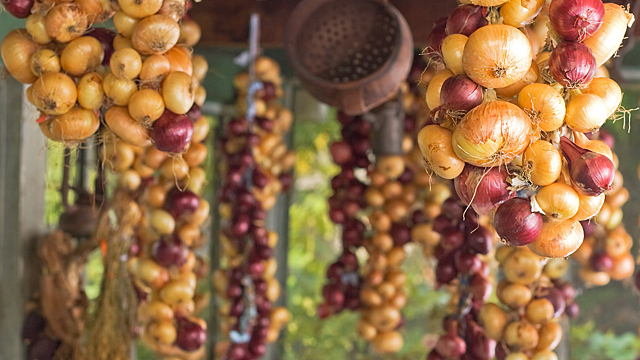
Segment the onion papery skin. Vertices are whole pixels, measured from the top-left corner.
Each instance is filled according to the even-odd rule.
[[[451,70],[455,75],[460,75],[465,73],[463,58],[464,50],[469,37],[461,34],[452,34],[445,38],[442,44],[442,52],[443,60],[447,68]]]
[[[514,198],[505,202],[499,206],[494,216],[494,227],[499,236],[510,245],[519,246],[527,245],[535,241],[541,233],[543,225],[543,218],[541,214],[531,211],[531,205],[528,199],[520,198]]]
[[[558,182],[542,187],[535,197],[535,199],[539,206],[546,215],[557,220],[561,220],[573,217],[579,209],[579,197],[576,191],[570,186],[564,183]]]
[[[556,147],[549,142],[544,140],[538,140],[530,145],[525,151],[523,155],[523,169],[525,176],[531,180],[535,185],[542,186],[550,185],[556,181],[561,174],[563,165],[562,156]]]
[[[447,17],[444,17],[437,20],[434,24],[432,30],[428,36],[427,41],[427,51],[426,55],[430,57],[441,61],[442,52],[441,51],[442,43],[447,35],[446,31],[446,27]]]
[[[3,0],[3,4],[6,11],[10,13],[13,16],[17,18],[25,18],[29,16],[35,0]]]
[[[104,53],[104,57],[102,63],[102,65],[108,66],[110,63],[111,56],[115,50],[114,51],[113,45],[113,41],[117,34],[112,30],[105,28],[92,28],[85,34],[88,36],[94,37],[101,43]]]
[[[101,65],[104,58],[104,51],[102,46],[98,39],[88,36],[83,36],[71,41],[62,52],[60,56],[60,62],[63,70],[71,76],[80,77],[87,73],[92,72]]]
[[[487,24],[486,15],[487,17],[487,9],[488,8],[474,5],[461,5],[452,11],[449,15],[446,22],[446,35],[459,34],[469,36],[479,28]]]
[[[582,192],[587,195],[593,196],[597,196],[602,194],[606,191],[610,190],[615,176],[615,167],[612,161],[604,155],[600,154],[581,148],[565,137],[561,137],[561,144],[562,150],[570,168],[570,174],[572,183]]]
[[[571,41],[583,41],[587,38],[595,34],[602,25],[605,14],[605,9],[601,0],[552,0],[549,9],[549,16],[552,27],[563,39]]]
[[[142,147],[148,145],[150,141],[149,130],[137,122],[130,116],[127,107],[113,106],[105,113],[105,121],[107,125],[119,138],[132,145]]]
[[[441,95],[441,89],[444,82],[450,77],[455,75],[448,69],[443,69],[435,74],[429,83],[425,97],[428,107],[433,110],[434,109],[441,105],[440,99]]]
[[[420,149],[427,166],[438,175],[446,179],[453,179],[460,175],[466,165],[455,153],[451,144],[451,131],[438,125],[427,125],[418,133],[418,141]]]
[[[607,116],[607,108],[603,99],[595,94],[586,93],[578,95],[571,99],[566,108],[565,122],[571,130],[578,132],[585,133],[596,131],[606,122]]]
[[[588,85],[580,90],[584,94],[593,94],[602,98],[608,113],[607,118],[611,117],[619,107],[622,100],[622,92],[617,82],[611,79],[603,77],[594,77]]]
[[[457,194],[466,205],[471,205],[476,212],[481,215],[485,215],[496,206],[515,196],[515,192],[509,190],[510,184],[506,181],[509,177],[508,170],[504,166],[488,168],[477,167],[470,165],[466,165],[460,176],[454,179],[454,186]]]
[[[162,151],[172,153],[178,153],[185,149],[191,140],[193,135],[193,124],[189,118],[184,115],[175,114],[168,110],[165,110],[164,114],[157,120],[153,124],[150,134],[155,146]]]
[[[594,35],[586,39],[584,42],[593,52],[598,67],[604,64],[619,48],[628,27],[630,27],[634,20],[634,16],[626,11],[624,7],[620,5],[612,3],[604,3],[605,12],[604,19],[601,27]]]
[[[533,243],[528,245],[529,249],[534,253],[540,256],[550,258],[557,258],[569,256],[579,248],[583,241],[584,235],[582,227],[578,221],[572,219],[560,220],[555,220],[546,218],[542,227],[542,231],[538,237]]]
[[[462,117],[467,112],[482,103],[483,99],[483,91],[482,87],[475,83],[467,77],[463,76],[455,76],[445,80],[440,91],[440,99],[441,105],[432,111],[432,117],[435,123],[444,123],[448,116],[457,116]]]
[[[508,86],[520,80],[530,68],[533,55],[531,44],[525,35],[514,27],[506,25],[486,25],[470,35],[465,47],[462,60],[465,72],[473,81],[486,88],[500,88]]]
[[[566,106],[562,95],[552,87],[545,84],[536,83],[525,86],[520,92],[518,98],[518,104],[529,116],[533,125],[543,131],[549,132],[557,129],[564,124],[566,112]]]
[[[572,219],[579,221],[582,221],[590,219],[595,216],[599,213],[605,201],[605,194],[597,196],[592,196],[584,194],[579,191],[578,192],[580,203],[579,209]]]
[[[545,2],[544,0],[526,1],[528,6],[522,6],[525,1],[519,0],[511,0],[500,7],[500,14],[503,19],[504,24],[519,28],[531,23],[541,10]]]
[[[62,73],[45,73],[33,84],[33,91],[34,105],[40,110],[49,115],[60,115],[66,113],[75,105],[77,98],[77,88],[73,80],[68,76]]]
[[[46,30],[49,36],[62,43],[66,43],[83,35],[88,26],[88,19],[82,10],[81,6],[76,3],[62,3],[55,6],[46,16],[45,25]]]
[[[75,107],[66,113],[55,117],[50,121],[48,126],[51,133],[62,142],[71,143],[79,142],[93,135],[98,129],[100,125],[100,120],[94,111],[84,109],[80,107]]]
[[[3,39],[0,49],[1,56],[4,64],[11,76],[22,83],[30,84],[36,81],[37,77],[30,71],[30,60],[34,53],[40,48],[38,44],[30,40],[30,36],[25,29],[14,29]]]
[[[132,47],[143,55],[163,54],[172,48],[178,41],[180,33],[180,28],[177,22],[165,15],[152,15],[141,20],[135,28],[131,37]]]
[[[559,44],[552,52],[549,59],[549,65],[550,73],[556,81],[565,87],[570,88],[579,88],[588,84],[593,77],[596,69],[596,60],[591,50],[585,44],[574,42],[566,41]]]
[[[471,165],[484,167],[499,166],[510,162],[524,151],[531,141],[532,129],[531,122],[525,112],[516,105],[502,101],[492,101],[478,106],[467,113],[455,129],[452,136],[453,148],[458,157]]]
[[[502,99],[509,99],[520,93],[523,88],[530,84],[535,83],[538,79],[540,75],[539,67],[534,59],[531,63],[531,66],[529,70],[521,79],[514,83],[508,86],[503,88],[499,88],[495,89],[497,96]]]

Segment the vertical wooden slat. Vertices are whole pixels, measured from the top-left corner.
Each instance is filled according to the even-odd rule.
[[[24,90],[23,86],[12,78],[0,82],[0,360],[18,360],[26,357],[20,337],[25,302],[37,286],[38,272],[36,249],[38,238],[45,232],[44,219],[44,194],[45,188],[46,142],[36,123],[37,113],[32,108],[27,106],[23,96]]]

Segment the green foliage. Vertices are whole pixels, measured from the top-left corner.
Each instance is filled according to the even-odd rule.
[[[629,332],[623,334],[617,335],[611,330],[603,332],[596,329],[595,321],[590,320],[581,325],[573,325],[570,330],[571,340],[571,359],[580,360],[635,360],[637,355],[640,351],[640,340],[637,334]]]

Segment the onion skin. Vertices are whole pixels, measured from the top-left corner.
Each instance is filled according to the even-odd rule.
[[[130,117],[127,107],[113,106],[105,113],[105,121],[108,127],[121,139],[130,144],[135,146],[144,147],[149,144],[149,130],[138,123],[134,119]]]
[[[564,122],[566,111],[566,106],[562,95],[552,87],[545,84],[535,83],[525,86],[520,92],[518,98],[518,105],[530,116],[532,123],[543,131],[549,132],[558,129]]]
[[[587,195],[594,196],[598,196],[611,189],[611,185],[615,176],[615,167],[612,161],[604,155],[595,153],[589,150],[583,149],[578,146],[565,137],[561,137],[561,145],[565,158],[569,164],[571,180],[574,185],[582,192]]]
[[[191,140],[193,135],[193,124],[189,118],[183,115],[175,114],[168,110],[165,110],[164,114],[157,120],[153,124],[150,135],[155,145],[159,150],[171,153],[178,153],[185,149]]]
[[[502,101],[492,101],[478,106],[467,113],[455,129],[452,138],[454,151],[459,158],[472,165],[484,167],[499,166],[510,162],[517,156],[523,153],[530,142],[532,131],[532,125],[528,115],[516,105]]]
[[[618,50],[626,32],[627,28],[633,24],[634,18],[633,14],[628,13],[623,6],[613,3],[605,3],[604,6],[605,11],[603,23],[599,30],[592,36],[583,41],[593,52],[598,67],[604,64]]]
[[[538,79],[540,72],[539,67],[535,60],[532,60],[530,69],[521,79],[514,83],[508,86],[503,88],[499,88],[495,89],[497,96],[502,99],[509,99],[520,93],[522,89],[528,85],[535,83]]]
[[[104,57],[102,63],[102,65],[108,66],[110,63],[111,56],[115,50],[114,51],[113,45],[113,41],[117,34],[112,30],[105,28],[92,28],[85,34],[88,36],[94,37],[101,43],[104,53]]]
[[[539,140],[529,146],[525,151],[523,155],[523,170],[525,174],[535,185],[542,186],[550,185],[556,181],[561,174],[563,165],[562,156],[558,150],[552,144],[547,141]]]
[[[34,4],[34,0],[3,0],[4,9],[8,12],[13,16],[17,18],[27,18],[31,14],[31,10]]]
[[[514,198],[507,201],[498,207],[494,217],[494,227],[499,236],[510,245],[519,246],[527,245],[535,241],[541,233],[543,225],[543,220],[542,215],[531,211],[531,204],[527,199],[519,198]]]
[[[486,16],[487,14],[487,8],[473,5],[461,5],[452,11],[449,15],[446,22],[446,35],[459,34],[469,36],[479,28],[487,24]]]
[[[549,59],[549,65],[550,73],[556,81],[565,87],[570,88],[579,88],[588,84],[594,76],[596,68],[596,60],[591,50],[585,44],[574,42],[566,41],[559,44],[553,51]]]
[[[3,39],[0,49],[1,56],[4,64],[7,69],[12,76],[21,83],[30,84],[35,82],[37,78],[30,70],[30,61],[33,54],[40,48],[37,44],[30,40],[30,36],[25,29],[14,29]]]
[[[532,47],[526,36],[514,27],[506,25],[488,25],[479,29],[470,35],[465,47],[462,60],[464,67],[464,72],[475,82],[484,87],[491,88],[500,88],[508,86],[518,81],[529,71],[533,57]]]
[[[584,133],[592,132],[600,129],[600,127],[607,121],[607,107],[604,100],[600,97],[594,94],[588,93],[584,93],[576,96],[571,99],[566,108],[565,121],[566,125],[573,131]]]
[[[549,16],[551,24],[554,30],[563,38],[570,41],[583,41],[587,38],[595,34],[602,25],[605,14],[605,8],[601,0],[552,0],[549,9]]]
[[[584,236],[582,227],[578,221],[572,219],[558,220],[546,219],[542,227],[542,231],[537,239],[532,243],[528,245],[529,249],[534,253],[542,257],[556,258],[569,256],[577,250],[583,242]]]
[[[447,36],[446,29],[447,17],[443,17],[435,21],[432,30],[428,36],[427,43],[429,51],[428,50],[427,56],[440,58],[438,59],[441,60],[442,50],[441,51],[442,43]]]
[[[425,97],[427,104],[430,109],[434,109],[441,105],[440,98],[441,89],[444,82],[450,77],[455,75],[448,69],[443,69],[434,75],[429,83]]]
[[[510,184],[505,180],[509,178],[508,170],[503,166],[499,167],[485,168],[472,166],[467,164],[460,176],[454,179],[454,186],[457,194],[465,204],[471,205],[476,212],[481,215],[487,214],[490,210],[515,196],[515,192],[511,192],[509,189]]]
[[[511,0],[500,7],[500,14],[503,19],[504,24],[519,28],[524,26],[532,22],[540,12],[545,2],[544,0],[525,1],[519,0]],[[526,2],[526,6],[522,5]]]
[[[607,118],[610,118],[618,108],[622,100],[622,92],[618,84],[613,80],[603,77],[594,77],[588,85],[580,91],[584,94],[594,94],[602,98],[605,104],[608,113]]]
[[[437,125],[429,125],[422,128],[418,135],[418,142],[427,166],[438,175],[446,179],[452,179],[457,177],[463,171],[465,164],[455,153],[451,145],[451,131]]]
[[[475,83],[467,77],[463,76],[448,77],[442,85],[440,92],[440,101],[441,105],[433,110],[431,113],[435,123],[441,123],[445,122],[449,111],[457,113],[467,112],[482,103],[483,97],[483,92],[482,87]]]

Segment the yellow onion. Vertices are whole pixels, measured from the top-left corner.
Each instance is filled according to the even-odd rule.
[[[601,26],[596,33],[584,40],[584,44],[591,49],[596,60],[596,66],[602,66],[619,48],[626,32],[627,28],[633,24],[634,20],[634,16],[625,10],[623,6],[612,3],[604,3],[605,10],[604,19]]]
[[[506,25],[487,25],[476,30],[469,38],[465,46],[462,60],[464,71],[470,78],[483,87],[492,88],[500,88],[508,86],[518,81],[529,71],[533,57],[531,45],[525,35],[514,27]]]
[[[201,35],[201,29],[197,22],[193,20],[189,19],[183,19],[180,25],[180,36],[178,42],[187,46],[194,46],[200,41]]]
[[[547,141],[539,140],[530,145],[525,151],[523,155],[523,169],[526,175],[535,185],[542,186],[550,185],[556,181],[561,174],[563,165],[562,156],[557,148]]]
[[[193,73],[193,69],[191,57],[191,51],[185,47],[181,45],[177,45],[165,53],[164,56],[169,60],[170,66],[170,72],[181,71],[186,73],[191,76]]]
[[[583,133],[574,132],[574,140],[575,144],[582,148],[589,150],[593,152],[601,154],[607,157],[613,161],[613,154],[611,149],[603,142],[599,140],[591,140],[586,137]]]
[[[192,142],[196,143],[204,141],[209,131],[210,126],[208,121],[206,117],[202,116],[195,122],[194,123],[194,129],[192,138]]]
[[[167,16],[155,14],[144,18],[135,28],[131,38],[132,47],[143,55],[163,54],[172,48],[178,41],[180,34],[180,28],[177,22]]]
[[[451,138],[452,134],[450,130],[437,125],[429,125],[421,129],[418,135],[418,142],[427,167],[434,171],[438,175],[446,179],[453,179],[460,175],[466,164],[456,154],[453,150]]]
[[[113,73],[109,73],[103,80],[103,85],[104,93],[112,103],[118,106],[124,106],[128,105],[130,98],[137,90],[137,86],[135,82],[129,79],[121,78],[117,78]]]
[[[143,89],[134,93],[131,97],[128,106],[129,113],[133,119],[147,126],[151,125],[156,120],[162,115],[165,109],[163,98],[157,91],[149,89]]]
[[[153,15],[159,11],[162,5],[163,0],[118,0],[118,4],[121,11],[132,17],[137,18],[144,18]]]
[[[105,121],[110,130],[114,132],[118,137],[130,144],[135,146],[144,147],[150,143],[149,130],[137,122],[130,116],[127,107],[113,106],[105,113]]]
[[[61,68],[60,59],[57,54],[53,51],[49,49],[42,49],[35,52],[31,58],[30,69],[33,75],[40,77],[43,73],[50,72],[60,72]]]
[[[164,0],[161,8],[157,13],[168,16],[177,22],[181,20],[184,16],[186,12],[186,0]]]
[[[604,65],[597,67],[596,71],[594,75],[594,77],[601,78],[610,78],[610,76],[609,72],[605,66]]]
[[[104,99],[104,93],[102,81],[102,76],[95,72],[84,75],[80,80],[77,86],[78,98],[78,103],[84,108],[90,110],[97,110],[102,106]]]
[[[185,114],[190,110],[194,103],[195,91],[197,87],[197,82],[194,82],[191,76],[183,72],[172,72],[164,79],[162,87],[162,93],[166,108],[176,114]]]
[[[443,84],[445,80],[455,75],[448,69],[443,69],[436,73],[431,80],[427,88],[426,96],[426,100],[428,107],[432,110],[436,108],[441,105],[440,96],[441,89]]]
[[[554,219],[559,220],[570,218],[574,216],[578,212],[580,202],[578,194],[572,187],[564,183],[560,183],[558,182],[542,187],[535,197],[535,199],[542,211],[548,216]]]
[[[465,4],[470,4],[487,7],[499,6],[507,2],[509,0],[461,0],[460,3]]]
[[[531,66],[529,70],[521,79],[514,83],[508,86],[503,88],[499,88],[495,89],[496,93],[499,98],[505,99],[509,99],[520,93],[523,88],[530,84],[535,83],[538,79],[540,73],[538,65],[535,61],[532,61]]]
[[[117,34],[114,39],[113,44],[114,51],[117,51],[126,48],[133,48],[133,46],[130,38]]]
[[[111,2],[110,0],[75,0],[75,2],[79,4],[88,18],[88,22],[91,24],[97,24],[102,23],[110,19],[114,13]]]
[[[35,42],[39,44],[44,45],[50,43],[53,39],[47,34],[45,23],[46,19],[46,15],[39,12],[37,12],[28,16],[26,23],[26,30]]]
[[[65,47],[61,54],[60,59],[62,69],[70,75],[79,77],[89,72],[92,72],[101,65],[104,57],[104,51],[100,42],[96,38],[89,36],[83,36],[72,41]]]
[[[140,22],[139,18],[133,17],[120,10],[114,14],[113,21],[115,26],[118,33],[125,37],[130,37],[133,33],[135,26]]]
[[[594,77],[591,81],[585,88],[581,89],[582,93],[594,94],[600,97],[604,100],[605,106],[607,110],[607,118],[610,118],[618,108],[622,100],[622,92],[618,84],[613,80],[603,77]]]
[[[544,0],[522,1],[524,0],[510,0],[500,7],[500,15],[503,19],[504,24],[518,28],[531,23],[541,10],[545,2]]]
[[[573,219],[558,220],[554,220],[550,218],[546,218],[543,224],[542,232],[534,242],[528,245],[529,249],[534,253],[542,257],[556,258],[569,256],[579,248],[583,241],[584,237],[583,229],[579,222]]]
[[[118,78],[129,79],[131,80],[135,78],[140,74],[142,66],[142,61],[140,55],[136,50],[129,48],[125,48],[115,51],[112,55],[110,61],[110,68],[113,74]]]
[[[511,162],[514,158],[522,153],[530,143],[532,131],[531,123],[527,114],[516,105],[502,101],[492,101],[478,106],[467,113],[455,129],[452,137],[453,149],[459,158],[472,165],[485,167],[490,166],[497,166]]]
[[[33,90],[34,105],[40,110],[49,115],[58,115],[66,113],[75,105],[77,98],[77,89],[75,84],[71,78],[62,73],[45,73],[34,83]]]
[[[198,106],[202,107],[206,99],[206,89],[201,85],[200,85],[196,88],[194,101]]]
[[[593,196],[587,195],[577,191],[579,196],[580,204],[578,212],[574,215],[573,219],[576,220],[581,221],[589,219],[598,214],[604,204],[605,198],[604,194],[595,197]]]
[[[84,13],[80,5],[76,3],[62,3],[57,5],[46,15],[45,26],[47,33],[50,37],[63,43],[68,42],[81,36],[86,30],[88,26],[88,18]]]
[[[202,82],[206,75],[208,71],[208,64],[205,58],[201,55],[194,55],[192,59],[193,72],[192,76],[199,82]]]
[[[532,123],[543,131],[549,132],[557,129],[564,123],[566,111],[565,102],[561,94],[549,85],[536,83],[525,86],[520,92],[518,98],[518,104],[529,116]]]
[[[52,134],[63,142],[79,142],[94,134],[98,129],[100,125],[100,120],[94,111],[88,110],[79,107],[75,107],[64,114],[56,116],[49,122],[49,129]]]
[[[584,133],[598,130],[605,122],[608,114],[607,106],[602,98],[594,94],[587,94],[578,95],[572,98],[566,107],[565,122],[572,130]]]
[[[442,49],[443,59],[447,68],[451,70],[456,75],[462,75],[466,72],[463,66],[463,55],[468,38],[467,36],[460,34],[452,34],[445,38],[442,44]]]
[[[32,55],[40,48],[37,44],[30,40],[29,35],[25,29],[15,29],[8,33],[4,39],[0,48],[1,57],[8,72],[19,82],[29,84],[35,82],[37,78],[31,71],[30,67]]]
[[[163,80],[170,71],[170,67],[171,65],[169,61],[165,56],[161,55],[151,55],[142,63],[142,67],[139,76],[140,80],[144,82],[159,82]]]

